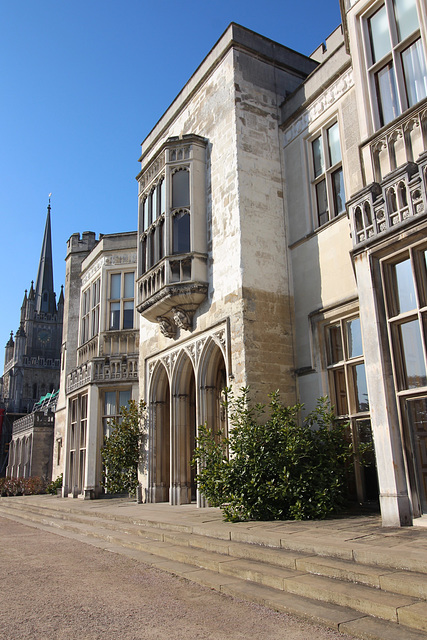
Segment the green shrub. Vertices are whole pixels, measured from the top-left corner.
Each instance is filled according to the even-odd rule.
[[[56,478],[57,479],[53,481],[48,484],[46,488],[46,493],[54,495],[57,495],[57,489],[61,489],[62,488],[63,480],[63,474],[62,474]]]
[[[347,466],[352,457],[352,449],[345,437],[346,426],[336,420],[326,397],[319,399],[316,409],[301,422],[298,418],[303,405],[287,407],[280,402],[278,391],[269,395],[268,418],[264,416],[266,406],[250,404],[249,392],[247,387],[236,400],[228,389],[229,437],[216,433],[206,425],[200,427],[192,464],[198,464],[197,482],[200,490],[212,506],[220,506],[226,521],[290,519],[322,519],[344,507],[347,490]],[[232,452],[228,458],[227,451]]]
[[[144,448],[146,414],[145,404],[141,401],[138,405],[135,401],[129,400],[129,407],[120,407],[121,417],[117,419],[112,419],[110,423],[112,430],[110,436],[106,439],[101,451],[104,469],[103,476],[103,485],[107,493],[122,493],[126,492],[134,494],[138,483],[138,467],[141,462]]]

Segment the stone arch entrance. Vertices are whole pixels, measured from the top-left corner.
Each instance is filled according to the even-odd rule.
[[[201,355],[199,367],[199,383],[201,403],[201,422],[206,423],[217,432],[222,431],[220,432],[227,436],[227,424],[225,411],[223,404],[225,397],[225,389],[227,385],[227,377],[226,366],[222,350],[214,340],[209,340],[206,345]]]
[[[195,471],[191,466],[190,462],[194,451],[196,434],[196,417],[197,413],[195,375],[192,361],[186,352],[182,352],[177,360],[173,375],[171,408],[172,414],[171,445],[171,483],[170,500],[171,504],[186,504],[196,499]]]
[[[170,439],[171,428],[170,413],[170,387],[168,374],[163,364],[159,364],[153,375],[150,392],[150,445],[149,468],[149,502],[167,502],[170,498],[171,474],[170,460],[171,456]]]

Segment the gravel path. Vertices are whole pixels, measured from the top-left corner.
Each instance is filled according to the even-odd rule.
[[[349,640],[349,636],[322,628],[260,606],[246,603],[149,567],[131,558],[116,554],[64,537],[0,518],[0,553],[2,585],[2,604],[0,614],[0,640],[152,640],[195,640],[251,639],[266,640]]]

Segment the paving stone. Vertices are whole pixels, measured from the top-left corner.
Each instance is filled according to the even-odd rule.
[[[384,621],[370,617],[363,617],[358,619],[347,622],[344,622],[339,625],[339,631],[355,636],[364,640],[426,640],[425,633],[418,631],[409,629],[398,624],[388,623]]]
[[[380,588],[380,581],[382,574],[386,574],[386,570],[378,568],[361,565],[356,563],[329,558],[314,556],[296,559],[296,568],[300,570],[315,574],[367,585],[376,588]]]
[[[398,619],[400,624],[404,625],[427,632],[427,601],[422,601],[409,606],[403,607],[398,610]]]
[[[413,597],[427,599],[427,578],[426,574],[411,572],[405,571],[407,572],[392,572],[385,574],[380,577],[380,587],[385,590],[403,594]]]
[[[366,614],[397,622],[397,609],[414,603],[414,600],[406,596],[384,592],[361,585],[352,584],[312,575],[306,575],[284,580],[284,589],[289,592],[303,596],[351,608]]]

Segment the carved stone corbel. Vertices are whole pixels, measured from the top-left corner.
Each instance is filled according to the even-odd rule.
[[[176,328],[172,321],[168,318],[164,316],[157,316],[157,321],[160,327],[160,330],[165,337],[169,338],[173,338],[176,333]]]
[[[178,327],[185,330],[190,330],[192,327],[192,314],[186,311],[179,307],[173,307],[172,310],[173,318],[176,325]]]

